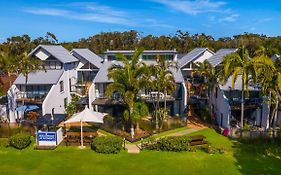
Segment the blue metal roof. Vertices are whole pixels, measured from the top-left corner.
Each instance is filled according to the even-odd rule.
[[[237,51],[237,49],[221,49],[217,51],[213,56],[208,59],[207,59],[210,63],[211,65],[215,67],[216,66],[220,64],[225,56],[226,56]]]

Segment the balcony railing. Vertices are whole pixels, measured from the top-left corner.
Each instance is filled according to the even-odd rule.
[[[152,92],[148,94],[141,94],[141,97],[144,101],[149,102],[154,102],[158,100],[158,92]],[[165,101],[165,95],[163,93],[159,93],[159,98],[160,102],[161,102]],[[176,99],[174,97],[170,95],[166,95],[166,101],[173,101]]]
[[[251,108],[260,107],[262,105],[263,101],[263,99],[261,98],[249,98],[244,100],[244,104],[245,108],[249,108],[253,107]],[[240,108],[242,101],[242,99],[240,98],[233,98],[229,100],[229,103],[233,109],[236,109]]]
[[[49,92],[20,92],[18,93],[17,94],[17,100],[19,101],[23,101],[23,100],[27,102],[37,102],[41,103],[43,102],[45,98],[48,93]]]

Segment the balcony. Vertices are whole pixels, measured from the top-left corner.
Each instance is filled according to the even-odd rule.
[[[263,100],[262,98],[246,98],[244,102],[245,109],[251,109],[261,107]],[[242,99],[240,98],[231,98],[233,99],[229,99],[229,103],[231,107],[232,110],[240,110],[241,106]]]
[[[23,101],[33,103],[39,103],[39,104],[43,103],[44,100],[48,93],[49,92],[18,92],[16,96],[17,101]]]
[[[157,101],[158,99],[158,92],[151,92],[148,94],[141,94],[141,99],[149,103],[152,103]],[[159,94],[159,98],[160,102],[164,102],[165,101],[165,97],[164,94],[160,92]],[[171,101],[175,101],[175,98],[173,96],[169,95],[167,95],[166,98],[166,102]]]

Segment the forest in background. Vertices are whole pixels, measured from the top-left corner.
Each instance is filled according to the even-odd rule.
[[[108,49],[111,50],[133,50],[139,47],[149,50],[169,50],[176,49],[178,53],[187,53],[196,47],[207,47],[212,50],[216,51],[222,48],[237,48],[243,45],[248,49],[251,55],[261,46],[265,47],[267,55],[280,54],[281,52],[281,36],[271,37],[265,35],[249,33],[245,33],[229,37],[224,37],[216,39],[210,35],[207,35],[203,33],[191,35],[189,32],[180,31],[176,31],[174,35],[160,35],[162,36],[147,35],[143,36],[138,31],[130,30],[132,31],[116,32],[103,32],[86,38],[82,38],[77,41],[67,42],[60,42],[56,35],[48,31],[45,36],[39,37],[34,39],[26,34],[19,36],[12,36],[8,38],[4,42],[0,44],[0,51],[5,52],[9,54],[16,55],[20,54],[24,52],[29,52],[39,44],[60,44],[69,50],[76,48],[88,48],[96,54],[101,54]]]

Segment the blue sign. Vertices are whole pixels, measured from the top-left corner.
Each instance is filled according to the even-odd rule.
[[[39,141],[43,141],[56,142],[56,132],[38,132],[37,135],[37,140]]]

